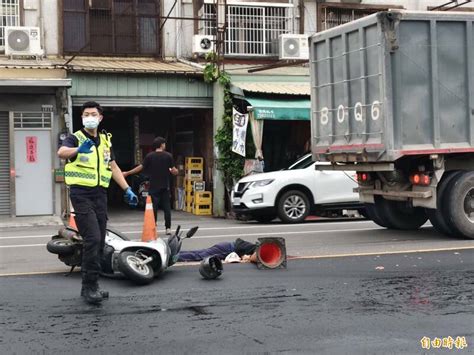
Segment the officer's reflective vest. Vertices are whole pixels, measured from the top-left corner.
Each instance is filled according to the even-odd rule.
[[[101,187],[108,188],[112,175],[112,171],[110,167],[111,151],[111,133],[106,134],[100,133],[100,143],[99,147],[93,146],[91,148],[92,153],[78,153],[75,160],[66,164],[65,167],[65,181],[67,185],[78,185],[88,187],[103,186]],[[73,135],[77,137],[80,146],[87,138],[82,131],[76,131]]]

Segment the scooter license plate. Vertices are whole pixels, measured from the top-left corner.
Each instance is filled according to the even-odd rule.
[[[140,194],[144,197],[147,197],[148,196],[148,192],[143,192]]]

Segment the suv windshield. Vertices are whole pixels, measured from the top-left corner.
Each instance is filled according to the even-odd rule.
[[[299,159],[287,168],[284,170],[293,170],[304,169],[308,167],[314,163],[312,160],[312,154],[307,154]]]

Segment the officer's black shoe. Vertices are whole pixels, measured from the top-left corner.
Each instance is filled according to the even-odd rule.
[[[94,289],[94,287],[90,285],[82,285],[81,294],[81,295],[87,303],[92,304],[99,304],[103,301],[103,297],[101,293],[100,293],[98,289]]]
[[[98,291],[103,299],[108,299],[109,297],[109,292],[107,291],[105,291],[98,289]],[[84,285],[81,290],[81,296],[85,297],[85,290]]]

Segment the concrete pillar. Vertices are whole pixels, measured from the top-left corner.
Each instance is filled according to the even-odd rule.
[[[225,217],[225,189],[223,181],[223,175],[222,171],[218,170],[218,166],[217,162],[219,155],[219,153],[215,139],[216,131],[223,125],[224,105],[224,87],[216,81],[213,85],[213,135],[214,157],[213,182],[213,214],[217,217]]]

